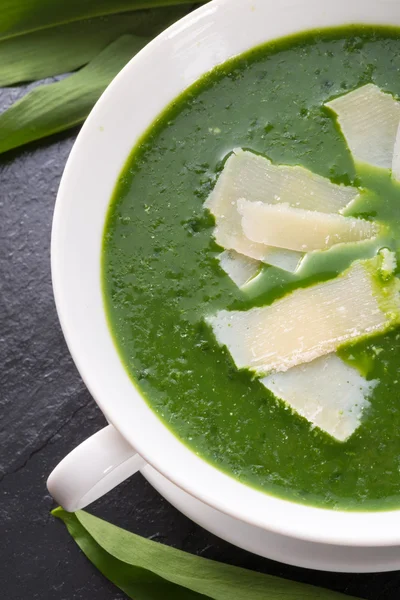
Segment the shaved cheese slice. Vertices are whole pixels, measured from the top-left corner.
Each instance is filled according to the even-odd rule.
[[[375,223],[360,219],[334,214],[330,214],[289,207],[289,204],[270,205],[259,202],[252,202],[242,199],[237,202],[239,212],[242,216],[242,227],[245,234],[251,241],[296,251],[305,252],[323,249],[327,249],[336,244],[350,242],[356,242],[376,237],[380,227]]]
[[[361,339],[365,336],[384,332],[400,322],[400,281],[395,277],[386,283],[379,284],[377,278],[378,258],[354,262],[351,267],[337,278],[305,288],[298,289],[268,306],[244,311],[221,311],[207,319],[219,344],[226,346],[238,368],[246,368],[262,375],[286,370],[332,352],[345,343]]]
[[[327,103],[326,106],[336,113],[344,137],[355,160],[382,168],[392,168],[395,141],[400,120],[400,105],[391,94],[385,93],[373,84],[368,84]]]
[[[333,184],[330,180],[299,166],[273,165],[268,159],[241,149],[236,149],[228,159],[213,191],[206,201],[205,205],[215,217],[226,217],[238,199],[245,198],[250,201],[260,201],[268,204],[287,203],[295,207],[330,213],[339,212],[358,197],[359,189],[352,187]]]
[[[301,253],[283,250],[252,242],[244,235],[241,224],[241,217],[235,205],[230,213],[227,213],[226,219],[221,217],[217,218],[217,225],[214,230],[214,236],[217,243],[224,248],[230,250],[235,250],[236,252],[259,261],[281,268],[290,272],[295,272],[303,256]]]
[[[338,212],[359,196],[358,189],[333,184],[328,180],[301,167],[275,166],[267,159],[250,152],[237,149],[228,159],[212,193],[204,204],[216,218],[216,225],[214,236],[217,243],[224,248],[234,250],[241,254],[294,273],[304,255],[291,251],[283,251],[250,241],[243,233],[241,225],[241,218],[237,210],[237,199],[244,197],[252,201],[262,201],[268,203],[288,202],[292,205],[308,209],[317,209],[321,212]]]
[[[396,137],[393,154],[392,169],[392,175],[395,180],[400,181],[400,124],[397,131]]]
[[[252,242],[243,234],[241,223],[241,217],[237,210],[236,199],[231,201],[226,201],[227,197],[221,196],[221,202],[215,200],[217,197],[216,192],[221,180],[219,180],[215,190],[206,202],[205,206],[213,213],[216,218],[216,226],[214,230],[214,236],[217,243],[224,248],[228,250],[233,250],[240,254],[259,261],[281,268],[290,272],[295,272],[303,256],[301,253],[281,250]],[[214,201],[211,200],[214,193]]]
[[[235,206],[234,210],[223,219],[217,219],[217,225],[214,230],[214,236],[217,244],[228,250],[233,250],[248,257],[283,269],[290,272],[295,272],[303,257],[302,253],[284,250],[252,242],[244,235],[241,224],[241,217]]]
[[[221,267],[238,287],[242,287],[250,280],[256,276],[260,269],[260,262],[231,250],[226,250],[218,256]]]
[[[359,426],[363,413],[370,405],[368,399],[379,380],[367,381],[353,368],[349,366],[333,353],[305,364],[295,367],[284,373],[277,373],[261,379],[261,383],[277,397],[285,402],[313,425],[318,427],[339,441],[344,441],[350,437]]]
[[[261,261],[265,263],[281,269],[291,273],[295,273],[300,265],[303,258],[303,254],[298,252],[267,246],[268,250],[268,253],[263,261]]]

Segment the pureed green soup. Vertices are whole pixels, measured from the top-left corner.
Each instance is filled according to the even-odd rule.
[[[194,452],[242,482],[272,494],[306,504],[345,509],[379,510],[400,507],[400,332],[396,329],[341,349],[339,356],[379,383],[374,389],[360,426],[346,442],[338,442],[275,398],[249,371],[237,369],[227,349],[219,346],[205,318],[222,310],[242,310],[267,305],[295,289],[334,278],[358,258],[372,258],[383,244],[358,244],[322,252],[295,275],[270,266],[241,291],[221,268],[217,258],[222,250],[213,239],[214,219],[203,206],[227,157],[237,146],[266,156],[276,164],[300,165],[335,182],[367,188],[350,214],[375,219],[390,226],[388,245],[394,251],[400,238],[400,185],[392,181],[389,170],[357,169],[334,117],[322,105],[329,100],[370,82],[395,95],[400,95],[400,33],[393,29],[353,27],[297,36],[260,47],[213,70],[174,101],[150,128],[133,151],[120,176],[109,211],[104,235],[103,278],[105,301],[111,330],[122,359],[132,380],[164,423]]]

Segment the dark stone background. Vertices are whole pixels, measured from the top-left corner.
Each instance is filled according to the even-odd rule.
[[[69,536],[63,525],[48,514],[54,504],[44,485],[49,472],[66,453],[105,424],[105,420],[83,384],[72,362],[62,336],[54,305],[51,286],[49,255],[51,220],[58,185],[68,154],[78,132],[74,131],[0,157],[0,513],[0,597],[9,600],[119,600],[126,597],[92,567]],[[175,510],[140,475],[136,475],[90,508],[95,514],[141,535],[202,556],[261,571],[330,588],[368,600],[395,600],[400,598],[400,578],[398,573],[369,575],[345,575],[307,571],[266,560],[236,548],[201,529]],[[0,111],[22,93],[20,89],[11,89],[0,93]]]

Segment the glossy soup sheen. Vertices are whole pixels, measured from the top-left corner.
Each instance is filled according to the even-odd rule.
[[[270,303],[294,288],[334,277],[356,258],[373,256],[379,247],[374,242],[326,252],[305,264],[300,275],[291,275],[272,267],[264,267],[262,276],[242,293],[222,270],[216,258],[221,250],[213,240],[213,218],[202,208],[225,158],[234,147],[251,149],[281,164],[302,165],[336,182],[366,186],[353,215],[370,215],[391,225],[387,245],[394,249],[400,237],[400,186],[391,182],[388,171],[357,170],[332,115],[321,107],[325,101],[370,82],[400,96],[400,31],[392,29],[352,28],[305,34],[260,47],[229,62],[202,78],[167,108],[134,149],[118,181],[105,228],[103,262],[104,293],[110,326],[125,367],[158,416],[189,448],[236,479],[277,496],[312,505],[349,509],[377,510],[400,507],[400,330],[342,349],[340,355],[360,369],[366,377],[380,380],[361,426],[346,443],[339,443],[294,413],[245,371],[238,372],[228,352],[217,345],[203,317],[222,309],[244,309]]]

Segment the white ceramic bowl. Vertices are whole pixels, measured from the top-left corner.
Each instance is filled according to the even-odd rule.
[[[100,255],[105,216],[117,177],[137,140],[167,104],[198,78],[218,64],[256,45],[283,36],[311,29],[351,24],[373,24],[400,25],[400,2],[396,0],[336,0],[332,2],[308,0],[214,0],[168,29],[137,55],[114,80],[94,108],[77,139],[66,166],[58,194],[54,217],[52,241],[52,269],[54,290],[59,317],[69,348],[84,381],[111,425],[76,449],[58,466],[49,478],[49,488],[54,497],[69,510],[86,505],[147,463],[169,480],[202,502],[228,515],[258,528],[293,538],[327,544],[355,546],[392,546],[400,544],[400,511],[374,513],[333,511],[300,505],[273,497],[241,484],[204,461],[179,442],[150,409],[126,373],[115,348],[107,325],[101,290]]]

